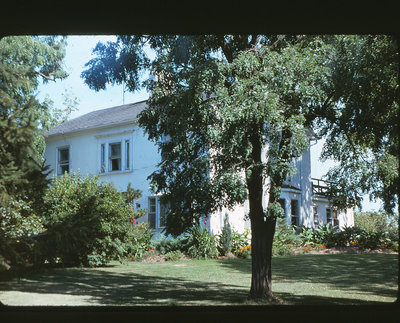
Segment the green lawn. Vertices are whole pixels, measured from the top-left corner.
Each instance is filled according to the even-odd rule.
[[[228,259],[224,260],[183,260],[176,262],[147,263],[143,262],[112,263],[107,267],[90,269],[86,268],[75,268],[57,269],[18,280],[0,283],[0,299],[3,304],[10,305],[249,305],[256,304],[246,299],[250,288],[251,261],[242,259]],[[397,254],[332,254],[330,255],[303,255],[283,257],[274,257],[273,262],[273,289],[276,296],[283,300],[283,304],[292,305],[325,305],[338,304],[365,305],[390,303],[395,301],[397,289]]]

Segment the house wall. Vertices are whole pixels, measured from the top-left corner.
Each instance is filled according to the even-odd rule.
[[[229,221],[231,226],[231,229],[237,232],[244,233],[246,229],[250,229],[250,222],[248,218],[248,201],[244,201],[246,202],[242,205],[237,205],[230,209],[226,208],[222,208],[221,210],[214,213],[210,215],[210,232],[215,235],[216,234],[220,234],[224,225],[225,214],[228,213],[229,217]]]
[[[291,222],[291,200],[293,199],[298,200],[299,206],[299,224],[301,225],[312,226],[312,194],[311,171],[311,163],[310,150],[306,149],[300,157],[295,160],[294,164],[298,170],[293,176],[285,181],[286,184],[294,187],[293,189],[289,188],[283,188],[282,191],[281,198],[285,199],[285,216],[289,225]],[[217,234],[221,232],[223,225],[224,217],[226,212],[229,214],[230,224],[236,231],[243,233],[246,228],[250,228],[250,223],[248,219],[249,208],[248,205],[248,200],[242,205],[238,205],[231,209],[224,208],[220,211],[215,212],[210,215],[210,229],[213,234]],[[265,193],[263,206],[267,207],[268,193],[266,190]],[[268,180],[266,180],[265,185],[268,186]]]
[[[49,175],[51,177],[56,176],[57,147],[70,146],[70,172],[75,172],[79,171],[82,175],[91,174],[99,174],[99,182],[112,182],[118,191],[126,191],[129,181],[133,188],[142,190],[142,197],[135,201],[135,205],[140,204],[139,209],[144,208],[148,209],[148,197],[153,195],[150,191],[147,176],[157,169],[157,165],[160,161],[160,157],[157,146],[148,140],[141,128],[131,123],[130,125],[109,127],[99,130],[95,130],[62,136],[53,136],[46,139],[46,150],[44,156],[46,160],[46,164],[53,170]],[[113,141],[124,136],[128,137],[131,143],[131,157],[132,166],[131,170],[104,174],[100,174],[100,142],[106,140]],[[147,221],[147,215],[138,221]]]
[[[46,163],[54,171],[48,176],[56,176],[55,172],[58,147],[70,146],[70,172],[80,171],[81,175],[92,174],[98,174],[101,182],[112,182],[119,191],[126,191],[129,181],[133,188],[142,190],[142,197],[135,201],[135,209],[148,209],[148,198],[155,195],[150,191],[148,177],[156,168],[161,159],[156,145],[148,140],[142,129],[133,124],[119,125],[105,128],[65,135],[52,136],[46,140],[46,148],[45,155]],[[291,223],[291,199],[299,200],[299,224],[310,227],[314,226],[313,219],[313,205],[317,205],[321,223],[326,223],[326,209],[329,205],[328,200],[321,198],[315,198],[312,193],[310,151],[306,150],[295,162],[298,172],[285,182],[293,188],[283,188],[281,196],[285,201],[285,207],[287,223]],[[131,157],[132,166],[130,170],[104,174],[100,173],[100,143],[105,142],[111,142],[123,138],[128,138],[131,143]],[[242,205],[237,205],[231,209],[223,209],[210,215],[210,231],[214,234],[220,233],[222,229],[225,213],[228,213],[231,225],[234,230],[242,233],[251,226],[248,217],[249,209],[248,200]],[[340,226],[350,226],[354,224],[353,209],[338,213]],[[137,222],[148,221],[147,215]],[[161,229],[155,229],[156,236],[160,233]],[[267,193],[263,198],[268,199]]]
[[[318,223],[319,225],[323,225],[327,223],[326,212],[327,207],[332,209],[327,198],[316,196],[312,199],[313,205],[317,207],[318,219]],[[348,209],[338,211],[339,229],[344,229],[347,225],[347,227],[354,226],[354,212],[353,208],[346,208]],[[309,226],[312,227],[316,227],[313,225]]]

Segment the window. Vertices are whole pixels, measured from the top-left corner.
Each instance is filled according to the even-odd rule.
[[[298,204],[298,200],[291,200],[291,224],[294,225],[298,226],[299,224],[299,219]]]
[[[149,200],[148,218],[148,222],[151,228],[155,229],[156,219],[156,198],[154,197],[150,197]]]
[[[317,206],[313,206],[313,213],[314,225],[317,226],[319,222],[318,219],[318,210]]]
[[[327,208],[326,211],[326,221],[327,225],[328,223],[332,223],[331,209],[329,208]]]
[[[120,142],[118,143],[113,143],[109,144],[109,171],[117,171],[121,170],[121,144]]]
[[[157,197],[149,197],[148,219],[149,224],[152,229],[160,228],[164,228],[166,225],[166,217],[168,209],[168,206],[160,202],[159,198]]]
[[[164,151],[164,147],[169,143],[171,142],[171,139],[169,135],[163,135],[161,139],[162,146],[161,153],[161,161],[163,162],[165,160],[166,156],[166,152]]]
[[[66,173],[65,172],[69,173],[69,168],[70,164],[69,157],[69,147],[65,147],[63,148],[58,148],[57,157],[57,173],[58,175],[62,175]]]
[[[100,174],[105,174],[123,172],[132,170],[133,163],[132,152],[132,139],[131,130],[126,132],[124,132],[109,134],[104,134],[96,136],[98,140],[97,151],[98,155],[97,162],[97,169]]]
[[[125,143],[125,154],[126,158],[125,169],[130,169],[130,144],[129,140],[126,140]]]
[[[159,223],[159,227],[166,227],[166,217],[168,209],[168,206],[160,202],[160,206]]]
[[[284,213],[283,215],[286,216],[285,200],[286,199],[280,199],[279,202],[282,208]]]
[[[339,220],[337,214],[337,210],[333,210],[332,213],[333,221],[333,225],[335,226],[339,226]]]

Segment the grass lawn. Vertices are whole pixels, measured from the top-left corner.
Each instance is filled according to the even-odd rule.
[[[98,268],[72,268],[56,269],[7,282],[0,282],[0,301],[6,305],[225,305],[245,305],[260,304],[246,300],[250,288],[251,268],[251,260],[239,259],[225,259],[223,260],[183,260],[175,262],[127,262],[123,264],[115,262],[106,267]],[[391,303],[396,300],[398,270],[396,254],[340,254],[318,255],[308,255],[273,257],[273,288],[275,295],[288,305],[367,305]]]

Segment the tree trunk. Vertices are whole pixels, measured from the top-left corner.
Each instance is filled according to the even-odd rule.
[[[246,178],[249,197],[249,215],[251,223],[251,232],[252,236],[251,240],[252,254],[252,271],[251,288],[249,297],[253,299],[266,299],[273,300],[271,273],[272,247],[276,220],[265,216],[263,208],[263,186],[264,182],[263,178],[261,157],[262,147],[260,139],[254,135],[252,142],[252,158],[254,163],[251,171],[247,174]]]
[[[272,285],[271,272],[272,250],[272,246],[275,229],[275,219],[267,218],[265,222],[258,221],[255,224],[253,220],[251,225],[252,231],[252,274],[250,294],[250,298],[257,299],[266,298],[264,299],[273,300]]]

